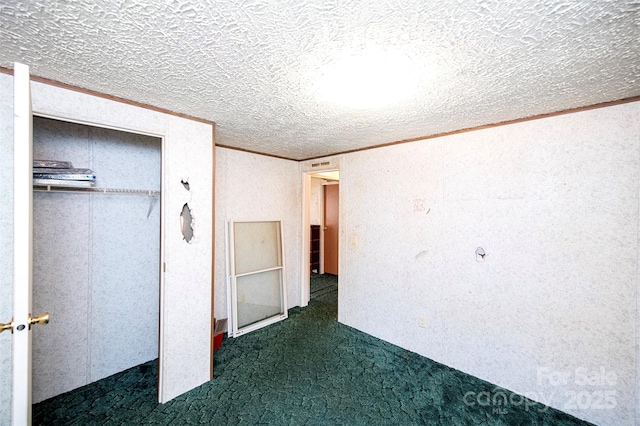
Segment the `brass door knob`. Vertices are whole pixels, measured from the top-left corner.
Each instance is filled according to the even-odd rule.
[[[6,330],[10,330],[13,334],[13,319],[8,323],[0,323],[0,333]]]
[[[50,314],[46,312],[45,312],[34,318],[29,315],[29,326],[33,325],[34,324],[42,324],[40,325],[48,324],[50,319]]]

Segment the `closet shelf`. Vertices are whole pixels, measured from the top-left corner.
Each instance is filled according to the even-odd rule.
[[[84,187],[66,186],[54,185],[34,184],[32,189],[36,192],[55,192],[78,193],[88,193],[111,194],[145,195],[152,196],[159,196],[161,192],[156,190],[134,189],[110,188],[90,187]]]

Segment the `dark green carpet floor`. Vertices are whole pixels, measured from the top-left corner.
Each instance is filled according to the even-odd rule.
[[[337,296],[338,276],[330,274],[311,274],[310,281],[310,299],[313,300],[321,297],[325,295],[333,296]]]
[[[526,405],[521,397],[514,394],[511,405],[487,406],[464,404],[464,394],[470,391],[496,393],[495,386],[337,323],[337,278],[322,277],[333,281],[331,289],[321,283],[312,289],[313,298],[307,308],[290,310],[289,319],[235,339],[226,339],[215,355],[215,379],[163,405],[156,403],[157,362],[153,361],[34,405],[34,424],[53,425],[122,425],[152,424],[171,425],[207,424],[220,425],[536,425],[582,425],[586,424],[564,413],[538,405]]]

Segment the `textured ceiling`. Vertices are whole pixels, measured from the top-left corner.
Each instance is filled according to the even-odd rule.
[[[0,6],[0,66],[12,69],[14,60],[30,65],[34,75],[214,121],[219,144],[295,159],[302,159],[625,98],[640,95],[640,3],[635,0],[515,1],[507,0],[371,1],[338,0],[322,1],[300,0],[280,1],[258,0],[235,1],[157,0],[41,0],[25,1],[3,0]],[[372,51],[409,59],[402,66],[412,71],[411,89],[405,99],[374,108],[350,108],[333,102],[320,94],[318,84],[333,64],[351,56],[365,55]]]

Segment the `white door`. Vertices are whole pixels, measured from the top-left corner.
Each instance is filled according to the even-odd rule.
[[[31,317],[32,277],[32,122],[31,99],[29,70],[28,66],[16,63],[14,67],[14,262],[13,333],[12,424],[17,425],[29,425],[31,421],[31,326],[39,323],[43,324],[48,322],[48,313],[36,318]]]

